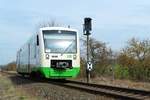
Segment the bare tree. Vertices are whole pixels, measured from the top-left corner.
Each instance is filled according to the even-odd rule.
[[[55,22],[57,21],[53,19],[51,20],[40,22],[37,26],[37,28],[49,27],[53,27],[62,26],[57,22]]]
[[[132,57],[136,59],[141,62],[145,60],[146,58],[150,56],[150,40],[149,39],[145,39],[140,41],[139,39],[133,38],[132,39],[128,41],[128,46],[127,47],[123,49],[123,53],[130,57]]]
[[[97,39],[91,38],[90,38],[89,42],[90,50],[92,58],[93,65],[96,73],[101,70],[103,69],[104,70],[106,69],[102,67],[106,66],[105,67],[109,65],[110,63],[110,61],[112,57],[112,50],[106,46],[106,43],[95,40]],[[87,51],[86,50],[86,39],[82,39],[83,45],[81,49],[82,50]],[[84,55],[86,55],[86,52],[83,53],[85,53]],[[84,51],[80,51],[82,52]],[[83,56],[85,57],[87,56]]]

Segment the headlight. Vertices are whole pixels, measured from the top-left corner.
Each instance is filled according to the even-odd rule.
[[[49,59],[49,54],[46,54],[46,59]]]
[[[76,55],[73,55],[73,56],[74,61],[77,57]]]

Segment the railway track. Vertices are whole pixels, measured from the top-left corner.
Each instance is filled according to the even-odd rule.
[[[121,99],[125,99],[138,100],[150,100],[150,91],[142,90],[127,88],[112,86],[105,85],[95,84],[90,84],[92,83],[88,84],[83,82],[73,81],[67,80],[67,83],[63,84],[57,83],[56,84],[63,86],[72,88],[77,89],[88,92],[95,94],[107,95],[108,96]]]
[[[44,82],[61,86],[73,89],[77,89],[78,90],[83,91],[94,94],[99,95],[104,95],[115,98],[123,100],[121,99],[139,100],[150,100],[150,91],[135,89],[121,87],[111,86],[106,85],[94,84],[89,83],[91,84],[89,84],[82,82],[67,80],[61,81],[55,80],[51,80],[45,79],[43,80],[32,80],[35,81],[40,82]],[[18,75],[15,73],[7,73],[9,74]],[[29,79],[28,77],[27,79]]]

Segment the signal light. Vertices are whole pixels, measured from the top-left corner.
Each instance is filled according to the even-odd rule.
[[[88,18],[84,18],[84,25],[83,32],[84,30],[84,35],[90,35],[90,32],[88,32],[92,30],[92,24],[91,23],[92,19],[87,17]]]

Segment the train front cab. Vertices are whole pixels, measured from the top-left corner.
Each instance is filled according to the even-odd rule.
[[[54,29],[48,28],[42,28],[39,35],[40,36],[39,38],[41,42],[40,48],[41,48],[40,55],[41,59],[40,60],[41,66],[38,67],[40,71],[44,77],[49,78],[66,78],[77,77],[78,73],[79,75],[80,67],[80,58],[79,41],[78,34],[76,30],[68,29],[58,29],[52,28]]]

